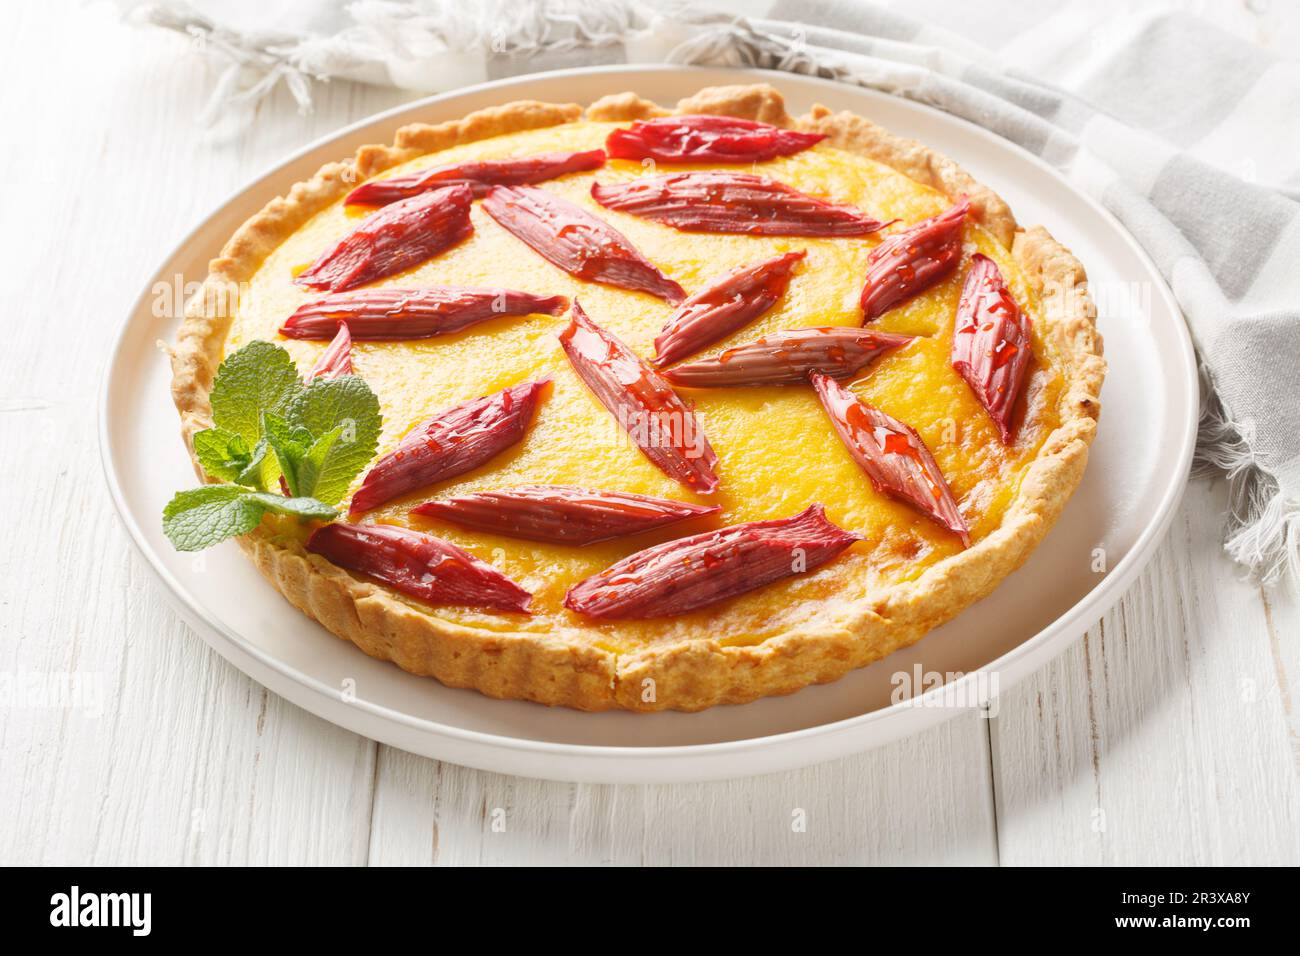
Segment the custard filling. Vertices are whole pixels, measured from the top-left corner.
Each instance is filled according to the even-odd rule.
[[[622,653],[664,642],[706,637],[728,644],[756,644],[811,617],[820,604],[864,600],[874,591],[913,578],[962,547],[955,536],[908,506],[878,493],[839,441],[812,389],[795,386],[683,389],[719,458],[720,488],[707,498],[692,494],[653,466],[570,368],[556,337],[564,317],[534,316],[497,318],[451,335],[415,341],[353,343],[352,365],[378,395],[385,421],[378,454],[387,453],[410,428],[445,408],[523,381],[550,375],[553,387],[525,440],[473,471],[389,502],[358,519],[404,525],[444,538],[488,561],[534,594],[531,615],[415,604],[422,612],[481,631],[554,633]],[[862,399],[915,428],[933,453],[977,542],[999,526],[1030,463],[1060,419],[1062,380],[1050,338],[1041,335],[1039,302],[1009,252],[977,224],[967,221],[962,263],[950,276],[870,323],[872,329],[918,336],[910,345],[884,354],[849,384]],[[676,618],[593,623],[562,607],[567,588],[645,546],[712,527],[791,515],[820,502],[833,522],[866,538],[823,568]],[[689,294],[727,270],[799,249],[807,252],[784,297],[759,319],[684,361],[711,357],[734,345],[789,328],[861,324],[859,298],[870,252],[881,236],[827,239],[693,234],[603,208],[589,197],[592,182],[624,182],[651,172],[642,163],[611,159],[603,169],[569,175],[540,185],[608,221]],[[474,532],[408,512],[425,500],[522,484],[573,485],[721,505],[721,514],[651,533],[580,547],[545,544]],[[475,204],[472,237],[416,268],[372,285],[409,288],[430,285],[478,286],[577,297],[590,317],[646,358],[673,307],[646,294],[585,282],[554,267],[498,225]],[[1034,323],[1034,361],[1015,416],[1015,442],[1005,446],[980,403],[948,362],[952,327],[968,258],[977,251],[994,259],[1015,299]],[[321,294],[293,284],[292,278],[371,210],[344,206],[341,199],[315,216],[266,258],[241,298],[224,347],[227,353],[257,338],[284,345],[305,374],[328,343],[284,339],[276,330],[297,307]],[[909,225],[949,207],[950,199],[875,161],[822,143],[797,155],[744,167],[705,166],[763,173],[804,192],[857,206],[876,218]],[[581,122],[500,136],[426,155],[378,174],[381,179],[452,162],[597,148],[618,124]]]

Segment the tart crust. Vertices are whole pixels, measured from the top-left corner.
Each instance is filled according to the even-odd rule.
[[[523,699],[586,710],[693,711],[724,703],[742,703],[834,680],[913,642],[986,595],[1023,562],[1053,524],[1082,477],[1100,409],[1098,396],[1106,369],[1083,265],[1041,227],[1021,230],[1005,202],[947,157],[855,115],[815,106],[807,116],[790,118],[776,89],[761,84],[706,88],[668,110],[628,92],[602,98],[588,107],[521,101],[469,114],[458,121],[402,127],[391,146],[363,146],[351,161],[328,164],[245,222],[211,263],[209,277],[190,303],[171,354],[173,396],[197,473],[204,477],[193,452],[193,434],[211,425],[210,390],[233,314],[234,297],[270,252],[319,211],[338,200],[360,180],[428,152],[512,132],[589,119],[620,121],[675,113],[728,115],[824,133],[834,146],[870,157],[955,200],[965,194],[979,223],[1009,249],[1041,299],[1042,334],[1054,338],[1066,383],[1059,422],[1027,470],[999,528],[963,552],[938,562],[915,579],[874,592],[869,600],[831,603],[808,623],[754,645],[730,646],[707,637],[621,654],[533,633],[486,632],[426,614],[384,588],[306,552],[294,537],[277,535],[273,520],[238,540],[260,570],[295,607],[373,657],[394,662],[404,670],[498,698]]]

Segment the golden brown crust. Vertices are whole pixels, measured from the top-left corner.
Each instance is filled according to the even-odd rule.
[[[599,649],[553,640],[539,634],[492,633],[431,618],[378,585],[354,576],[316,555],[306,553],[296,541],[282,542],[256,533],[239,540],[260,571],[296,607],[340,637],[351,641],[368,655],[393,662],[411,673],[435,677],[448,686],[473,689],[499,699],[524,699],[591,710],[613,707],[615,655]]]
[[[946,157],[854,115],[814,107],[806,117],[790,118],[776,89],[762,85],[707,88],[680,102],[675,112],[729,115],[826,133],[832,145],[867,156],[953,198],[968,195],[980,223],[1012,252],[1041,298],[1042,334],[1050,336],[1066,380],[1061,421],[1030,466],[1000,528],[972,547],[931,567],[916,580],[891,587],[861,602],[829,604],[815,622],[752,646],[724,646],[709,637],[624,655],[533,633],[506,633],[467,628],[432,617],[389,590],[346,572],[265,527],[240,541],[260,570],[296,607],[367,653],[451,686],[473,688],[485,694],[590,710],[697,710],[722,703],[740,703],[836,679],[917,640],[993,590],[1041,541],[1082,477],[1099,412],[1098,396],[1105,370],[1083,266],[1041,227],[1020,231],[1006,203]],[[193,432],[211,425],[208,395],[230,321],[232,292],[258,268],[265,257],[315,213],[334,202],[357,181],[415,156],[499,134],[587,119],[622,121],[670,113],[630,92],[602,98],[590,107],[524,102],[483,110],[449,123],[403,127],[392,146],[365,146],[348,162],[331,164],[244,223],[212,263],[209,278],[188,309],[172,353],[173,394],[191,452]]]
[[[808,116],[800,118],[796,124],[799,129],[826,134],[831,144],[850,151],[859,153],[902,172],[909,177],[954,199],[964,195],[970,198],[973,217],[1003,245],[1010,249],[1018,226],[1007,204],[992,190],[975,180],[955,162],[918,142],[895,135],[868,120],[848,112],[833,113],[821,106],[814,106]]]
[[[612,94],[601,98],[587,108],[586,118],[593,121],[622,122],[667,115],[671,112],[650,101],[643,99],[630,91],[619,94]]]

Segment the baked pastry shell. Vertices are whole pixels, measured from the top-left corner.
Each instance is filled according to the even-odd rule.
[[[948,158],[918,142],[902,138],[855,114],[815,106],[804,116],[790,117],[776,88],[758,84],[705,88],[668,109],[630,93],[607,96],[588,106],[520,101],[471,113],[458,121],[399,128],[393,145],[361,147],[350,161],[331,163],[268,204],[239,228],[211,264],[208,277],[189,305],[171,353],[173,398],[181,417],[182,433],[201,480],[204,476],[193,451],[193,434],[212,425],[209,394],[234,312],[234,293],[285,239],[364,179],[424,154],[508,133],[588,120],[623,121],[675,113],[727,115],[823,133],[830,144],[877,161],[953,199],[968,196],[975,219],[1009,250],[1040,299],[1040,334],[1052,338],[1065,382],[1058,424],[1025,473],[1000,527],[964,551],[940,561],[914,579],[876,590],[863,600],[830,602],[804,623],[755,645],[726,645],[708,635],[622,654],[545,633],[484,631],[438,618],[383,587],[305,551],[297,537],[277,533],[271,521],[238,541],[262,573],[299,610],[370,655],[452,687],[471,688],[494,698],[521,699],[584,710],[697,711],[714,705],[743,703],[835,680],[911,644],[989,593],[1025,560],[1046,534],[1081,480],[1096,429],[1105,365],[1084,267],[1042,227],[1020,228],[1005,201]]]

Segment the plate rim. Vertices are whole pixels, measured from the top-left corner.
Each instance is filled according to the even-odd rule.
[[[134,546],[163,587],[165,597],[204,641],[230,661],[229,649],[251,657],[264,667],[320,697],[326,706],[341,702],[337,690],[279,660],[218,621],[209,619],[183,585],[155,556],[128,504],[114,466],[115,448],[110,419],[113,376],[130,330],[156,279],[222,209],[278,171],[366,126],[442,102],[489,91],[505,91],[542,80],[635,73],[727,73],[741,80],[779,84],[791,81],[882,98],[904,100],[911,106],[936,113],[1034,164],[1109,223],[1144,266],[1156,292],[1173,315],[1182,319],[1182,310],[1150,256],[1111,212],[1039,157],[984,127],[916,100],[829,79],[765,69],[734,69],[654,64],[616,64],[537,72],[460,87],[377,112],[326,134],[264,168],[202,215],[159,261],[117,329],[101,374],[96,403],[101,464],[115,509]],[[1163,491],[1157,507],[1124,557],[1095,585],[1052,622],[999,657],[957,679],[911,699],[857,715],[797,729],[735,740],[696,744],[618,746],[534,740],[476,730],[419,717],[362,698],[343,702],[345,708],[425,734],[430,733],[463,743],[532,756],[628,761],[704,760],[736,756],[803,739],[834,736],[898,718],[900,713],[939,702],[944,695],[966,692],[991,672],[1003,672],[1056,640],[1062,642],[1052,658],[1116,603],[1149,562],[1168,529],[1188,481],[1197,428],[1200,386],[1191,335],[1184,320],[1176,323],[1177,361],[1189,399],[1173,479]],[[333,706],[314,707],[295,701],[320,717],[367,737],[373,734],[337,720]],[[217,635],[231,647],[220,648],[209,635]],[[947,708],[945,720],[964,711]],[[578,779],[567,774],[554,779]],[[718,779],[709,775],[693,779]]]

